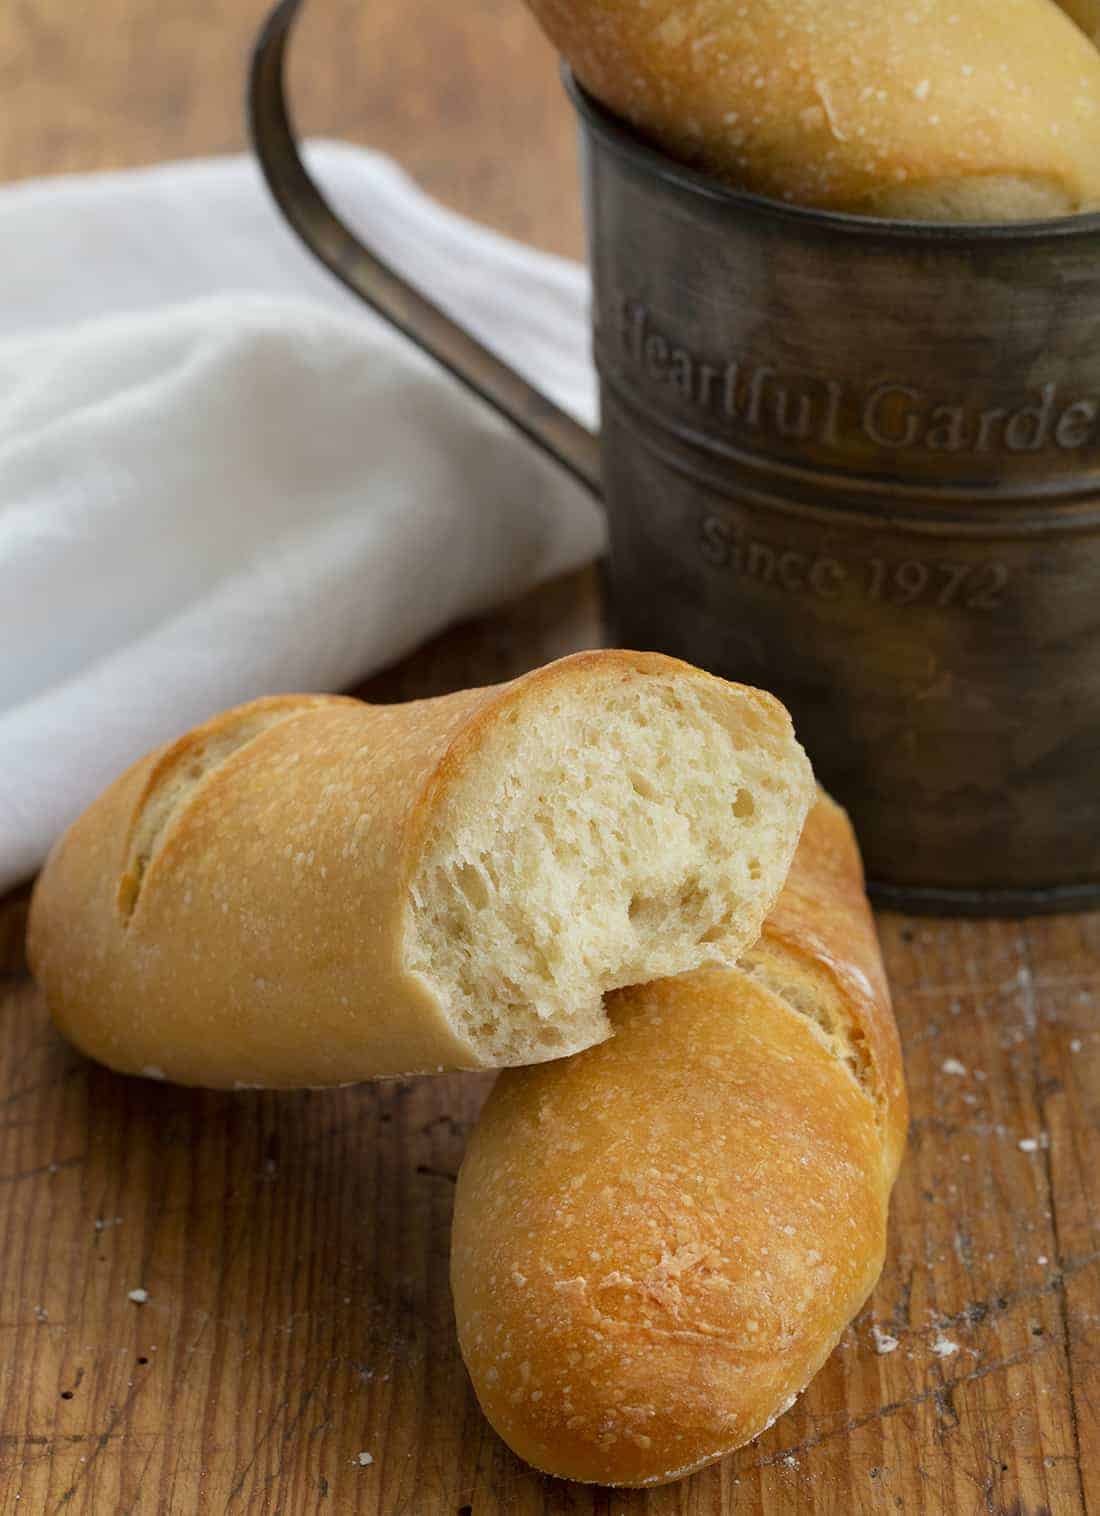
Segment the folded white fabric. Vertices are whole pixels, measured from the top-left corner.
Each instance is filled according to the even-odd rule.
[[[569,478],[317,268],[280,221],[250,160],[237,158],[11,186],[0,193],[0,889],[33,872],[56,834],[134,757],[223,707],[267,692],[339,689],[399,656],[455,619],[477,613],[599,553],[605,529],[598,509]],[[332,199],[389,259],[544,390],[588,423],[596,410],[586,328],[587,283],[580,267],[518,246],[433,204],[390,161],[347,145],[315,144],[311,165]]]

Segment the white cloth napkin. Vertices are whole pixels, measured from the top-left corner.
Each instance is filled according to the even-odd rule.
[[[601,513],[570,479],[333,281],[285,229],[250,159],[234,158],[10,186],[0,191],[0,890],[32,872],[59,831],[134,757],[230,704],[274,691],[339,689],[400,656],[437,630],[594,558],[605,541]],[[588,355],[586,274],[576,265],[524,248],[438,207],[385,158],[341,144],[313,144],[310,165],[345,218],[449,311],[584,422],[595,421],[595,389]]]

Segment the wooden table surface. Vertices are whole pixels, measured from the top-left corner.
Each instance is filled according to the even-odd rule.
[[[880,918],[912,1085],[913,1136],[894,1202],[889,1267],[874,1297],[799,1405],[750,1448],[661,1492],[608,1492],[546,1480],[518,1463],[482,1420],[457,1353],[446,1275],[454,1175],[486,1082],[458,1077],[295,1095],[193,1093],[116,1077],[76,1056],[52,1030],[22,959],[25,889],[0,903],[0,1516],[232,1513],[259,1516],[715,1516],[719,1513],[994,1513],[998,1516],[1100,1514],[1100,915],[987,924]],[[300,117],[309,130],[349,136],[396,152],[429,189],[452,204],[562,253],[581,251],[571,125],[550,54],[515,0],[313,0],[294,64]],[[0,9],[0,177],[111,166],[240,147],[242,70],[261,0],[198,6],[180,0],[9,0]],[[363,688],[377,698],[405,698],[506,676],[603,636],[593,575],[553,584],[493,618],[455,631]]]

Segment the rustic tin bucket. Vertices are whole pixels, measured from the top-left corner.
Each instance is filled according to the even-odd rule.
[[[620,643],[671,652],[726,676],[772,689],[787,703],[821,780],[851,811],[874,890],[882,900],[912,908],[999,914],[1074,908],[1100,901],[1100,215],[1009,226],[939,226],[821,213],[731,191],[664,158],[567,80],[581,122],[603,420],[599,443],[386,267],[339,223],[302,167],[286,112],[282,74],[286,39],[301,0],[285,0],[270,17],[255,54],[250,99],[255,149],[281,209],[317,255],[352,288],[517,425],[605,500],[611,529],[610,584]]]

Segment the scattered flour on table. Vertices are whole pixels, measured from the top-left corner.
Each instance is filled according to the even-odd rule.
[[[885,1355],[893,1352],[900,1346],[897,1338],[879,1328],[877,1324],[872,1324],[871,1332],[875,1350],[878,1355]]]

